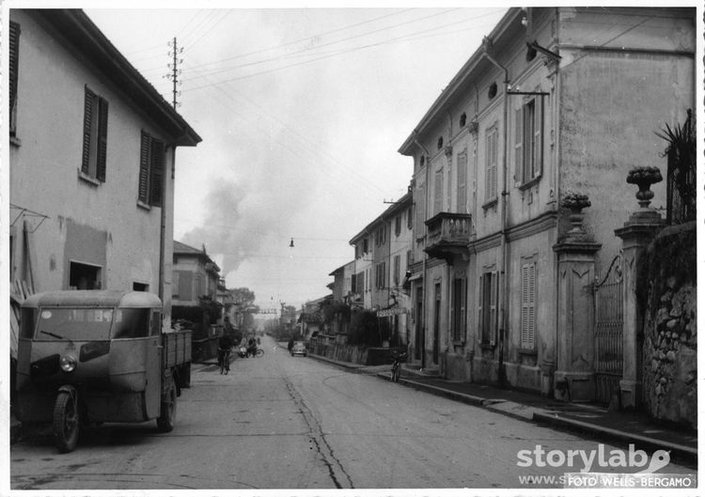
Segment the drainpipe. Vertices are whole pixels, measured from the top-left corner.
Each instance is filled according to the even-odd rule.
[[[500,206],[501,212],[501,265],[503,273],[502,302],[501,325],[499,331],[498,377],[500,385],[504,385],[506,380],[503,367],[506,324],[507,319],[509,284],[508,272],[507,241],[507,201],[508,191],[507,184],[508,172],[507,167],[508,163],[507,158],[508,121],[508,97],[507,92],[510,82],[507,68],[503,66],[485,51],[481,54],[494,65],[504,72],[504,103],[503,148],[502,189]]]
[[[427,271],[427,253],[423,250],[422,282],[422,307],[424,315],[422,321],[422,337],[423,341],[421,345],[421,369],[424,369],[426,364],[425,355],[425,339],[426,335],[425,318],[427,311],[426,299]],[[417,140],[417,131],[414,129],[414,134],[413,143],[423,151],[425,155],[424,163],[425,171],[425,190],[424,194],[425,198],[424,207],[424,221],[428,218],[429,171],[430,165],[428,161],[430,161],[430,154],[426,148]],[[424,246],[427,240],[427,227],[424,222]]]

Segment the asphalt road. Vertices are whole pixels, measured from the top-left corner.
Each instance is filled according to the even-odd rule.
[[[574,466],[541,464],[519,467],[518,451],[534,454],[538,444],[544,452],[554,451],[554,463],[571,450],[598,451],[598,443],[380,380],[374,376],[375,368],[355,374],[309,358],[292,357],[267,337],[263,340],[264,358],[234,360],[229,375],[220,375],[215,365],[197,365],[192,376],[192,386],[179,397],[176,430],[167,434],[156,433],[155,422],[133,425],[107,425],[83,433],[77,449],[70,454],[58,454],[48,437],[38,436],[11,446],[11,488],[15,490],[36,489],[247,489],[486,488],[562,487],[560,480],[538,483],[520,482],[520,476],[555,476],[580,471],[584,463]],[[671,464],[665,469],[670,473],[691,473],[695,471]],[[606,454],[615,447],[602,446]]]

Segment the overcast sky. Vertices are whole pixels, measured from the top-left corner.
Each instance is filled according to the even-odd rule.
[[[172,101],[171,82],[163,76],[169,72],[169,44],[175,36],[179,50],[180,90],[178,111],[204,140],[196,147],[177,150],[175,239],[199,248],[204,244],[209,255],[220,265],[228,287],[248,287],[255,292],[258,304],[265,307],[283,302],[297,306],[330,293],[326,285],[333,281],[330,272],[355,258],[349,240],[397,199],[405,193],[412,174],[412,161],[396,152],[442,90],[507,10],[500,2],[497,8],[362,8],[224,9],[117,10],[114,3],[85,11],[111,41],[168,101]]]

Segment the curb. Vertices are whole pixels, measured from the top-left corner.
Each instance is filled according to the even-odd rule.
[[[654,450],[665,449],[677,457],[688,461],[697,463],[698,453],[698,449],[662,440],[656,439],[637,434],[629,433],[618,430],[564,417],[557,414],[551,414],[535,412],[533,418],[537,423],[550,425],[554,427],[574,431],[589,432],[612,440],[616,439],[625,442],[637,442]]]
[[[664,449],[669,451],[672,455],[686,462],[697,464],[698,449],[662,440],[653,439],[642,435],[625,432],[593,424],[571,419],[555,414],[549,414],[539,408],[526,407],[531,416],[525,416],[494,407],[497,402],[491,399],[461,393],[439,387],[418,382],[408,379],[400,378],[398,383],[425,392],[438,395],[467,404],[486,409],[492,412],[523,421],[550,425],[555,428],[563,431],[589,433],[600,438],[604,437],[612,441],[616,440],[627,443],[636,442],[655,450]],[[378,378],[390,381],[390,373],[377,373]]]
[[[441,396],[470,405],[483,408],[495,413],[523,421],[550,425],[555,428],[563,431],[589,433],[599,438],[606,438],[611,441],[630,442],[636,442],[654,450],[665,449],[685,463],[697,464],[698,449],[662,440],[653,439],[642,435],[625,432],[618,430],[564,417],[557,414],[550,414],[540,408],[525,406],[527,414],[523,415],[496,407],[500,403],[495,399],[489,399],[469,394],[465,394],[437,386],[415,381],[407,378],[400,378],[398,383],[417,390]],[[364,366],[354,365],[334,360],[321,356],[309,354],[314,359],[324,361],[345,369],[356,370]],[[386,381],[391,381],[391,373],[383,372],[378,372],[375,376]],[[512,403],[518,407],[524,404]]]

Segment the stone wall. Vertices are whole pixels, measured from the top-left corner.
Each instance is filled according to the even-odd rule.
[[[649,278],[639,285],[642,292],[642,301],[645,305],[643,356],[643,384],[644,404],[648,412],[653,418],[697,429],[697,331],[696,310],[697,306],[696,287],[696,232],[694,222],[665,229],[656,238],[649,248],[645,259],[646,265],[639,270]]]
[[[313,354],[322,356],[339,361],[364,365],[373,365],[392,364],[391,354],[395,351],[399,353],[404,351],[404,348],[382,348],[374,347],[370,348],[359,346],[335,343],[322,343],[313,339],[308,345],[309,351]]]

